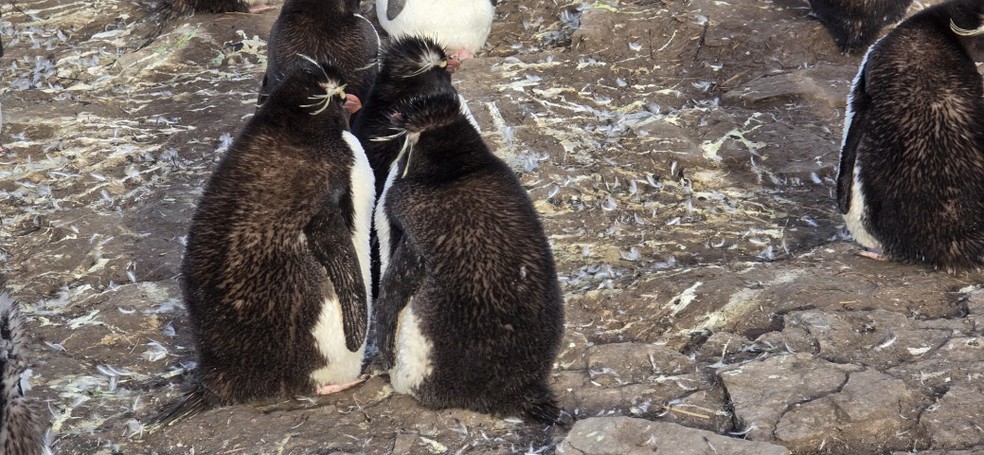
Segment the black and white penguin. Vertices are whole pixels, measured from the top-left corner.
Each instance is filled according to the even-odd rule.
[[[441,47],[431,39],[409,36],[390,40],[382,49],[379,60],[379,71],[372,94],[364,103],[360,116],[352,125],[355,133],[362,143],[375,175],[376,194],[381,195],[386,176],[401,147],[402,142],[382,139],[393,134],[391,116],[394,106],[401,101],[433,93],[454,91],[448,68],[448,58]]]
[[[984,262],[984,87],[984,82],[974,62],[984,60],[984,3],[980,0],[955,0],[926,9],[903,22],[869,49],[854,81],[848,104],[837,186],[838,206],[855,241],[874,251],[864,255],[880,258],[882,251],[888,258],[910,262],[919,262],[949,269],[980,267]]]
[[[0,454],[41,455],[51,453],[45,441],[44,435],[47,424],[43,422],[38,404],[24,394],[27,388],[24,376],[27,366],[25,347],[24,323],[19,311],[18,304],[7,292],[4,278],[0,275],[0,376],[0,443]]]
[[[854,52],[864,48],[877,38],[882,29],[887,25],[901,19],[913,0],[809,0],[812,12],[820,21],[832,36],[841,50],[845,52]]]
[[[269,99],[247,123],[211,176],[191,223],[182,268],[184,294],[198,352],[199,384],[178,406],[153,420],[151,430],[211,407],[312,393],[330,393],[356,383],[362,369],[370,315],[369,236],[374,198],[373,175],[358,140],[348,130],[344,81],[339,70],[331,65],[300,60],[285,70],[283,79],[271,90]]]
[[[550,247],[528,195],[507,165],[493,154],[459,106],[459,97],[453,92],[440,92],[402,102],[394,107],[392,126],[402,133],[403,153],[392,165],[374,222],[379,232],[383,275],[376,304],[378,345],[383,366],[387,368],[395,391],[412,395],[428,408],[460,407],[501,416],[517,415],[532,421],[554,423],[560,413],[547,382],[563,333],[563,302]],[[387,233],[400,232],[396,244]]]
[[[355,94],[360,103],[367,99],[378,71],[377,63],[380,45],[379,36],[371,22],[360,14],[359,0],[286,0],[272,28],[268,42],[267,67],[260,92],[260,103],[262,104],[265,94],[283,75],[284,70],[304,56],[319,61],[329,62],[339,69],[346,82],[346,93]]]
[[[380,26],[392,37],[419,36],[431,38],[443,47],[449,56],[449,70],[454,72],[463,60],[473,57],[484,45],[491,31],[497,0],[376,0],[375,6]]]

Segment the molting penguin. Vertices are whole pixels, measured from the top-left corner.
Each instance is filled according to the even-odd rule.
[[[0,376],[0,442],[0,453],[24,455],[39,455],[51,453],[45,442],[44,433],[46,425],[40,416],[39,408],[34,401],[25,396],[26,386],[25,372],[27,367],[27,361],[24,346],[26,342],[23,326],[24,323],[19,311],[17,302],[12,299],[6,290],[4,277],[0,276]]]
[[[379,72],[373,92],[365,103],[360,116],[354,123],[353,128],[362,143],[374,172],[377,195],[381,195],[386,176],[401,147],[401,141],[379,140],[393,134],[393,127],[390,117],[394,106],[401,101],[433,93],[454,91],[450,75],[447,70],[448,59],[442,48],[431,39],[410,36],[391,40],[382,50],[379,61]]]
[[[373,25],[359,13],[359,0],[287,0],[272,28],[268,42],[268,63],[261,89],[260,104],[262,104],[266,91],[280,79],[284,70],[303,56],[307,56],[317,61],[329,62],[339,68],[347,84],[346,92],[356,95],[360,102],[368,97],[377,74],[377,62],[380,44],[379,37]]]
[[[847,52],[853,52],[865,47],[876,38],[883,27],[902,18],[910,4],[913,0],[809,0],[812,11],[832,36],[841,50]]]
[[[948,269],[978,267],[984,264],[984,88],[975,61],[984,60],[984,2],[977,0],[957,0],[931,7],[907,19],[870,48],[854,81],[848,104],[837,186],[838,206],[854,239],[867,248],[883,250],[889,258],[911,262],[923,262]]]
[[[404,132],[405,149],[391,167],[384,195],[374,221],[380,234],[383,276],[377,301],[377,332],[381,359],[397,392],[410,394],[430,408],[459,407],[502,416],[517,415],[533,421],[554,423],[560,414],[547,381],[563,332],[563,303],[551,251],[530,199],[509,167],[492,153],[458,105],[460,99],[452,92],[441,92],[398,104],[392,117],[394,127]],[[396,244],[383,232],[400,232]]]
[[[359,142],[347,129],[346,97],[339,69],[302,60],[286,69],[284,78],[273,88],[267,101],[248,122],[212,175],[192,220],[182,267],[184,293],[198,352],[199,384],[182,402],[150,423],[151,430],[214,406],[314,393],[331,393],[354,383],[361,372],[370,314],[369,285],[369,235],[374,197],[372,173]]]
[[[450,69],[452,73],[462,61],[473,56],[485,43],[490,33],[497,0],[376,0],[377,17],[381,26],[392,38],[399,38],[405,36],[425,36],[433,39],[448,52]]]

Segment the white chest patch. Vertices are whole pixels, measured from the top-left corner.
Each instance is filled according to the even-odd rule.
[[[491,30],[491,24],[495,14],[495,8],[489,0],[407,0],[405,8],[391,21],[386,16],[388,0],[376,0],[376,9],[380,25],[393,37],[412,35],[430,37],[450,52],[462,49],[477,53],[484,44]]]
[[[318,386],[345,383],[354,380],[360,375],[365,348],[365,343],[355,352],[349,351],[346,346],[342,320],[341,305],[337,298],[332,297],[325,299],[318,321],[313,332],[319,350],[327,360],[326,366],[312,372],[311,378]]]
[[[341,305],[336,296],[326,297],[313,334],[319,350],[327,360],[326,366],[313,372],[311,377],[317,385],[339,384],[352,381],[360,375],[366,343],[365,339],[355,353],[346,348]],[[369,236],[373,206],[375,197],[374,176],[363,149],[357,139],[346,131],[341,134],[353,153],[354,162],[350,177],[350,186],[354,212],[354,230],[352,240],[365,286],[367,314],[371,315]]]
[[[432,372],[432,365],[431,358],[432,344],[422,332],[419,321],[413,311],[413,298],[399,315],[396,331],[395,346],[395,362],[393,367],[390,371],[391,384],[396,392],[414,396],[418,387]]]
[[[386,213],[386,200],[390,189],[396,180],[399,165],[398,160],[391,164],[383,190],[376,207],[374,218],[374,225],[379,243],[380,253],[380,277],[384,276],[389,263],[392,245],[390,222]]]
[[[881,249],[881,243],[872,235],[867,230],[864,225],[867,213],[862,186],[859,176],[860,168],[857,164],[854,168],[852,177],[853,181],[849,211],[844,216],[847,228],[858,243],[867,248],[876,249]]]
[[[369,241],[376,195],[375,190],[374,174],[363,149],[357,138],[348,131],[343,131],[343,138],[353,151],[354,161],[350,176],[350,182],[354,211],[354,231],[352,237],[353,245],[357,253],[361,271],[366,289],[367,303],[371,315],[371,295],[370,246]]]

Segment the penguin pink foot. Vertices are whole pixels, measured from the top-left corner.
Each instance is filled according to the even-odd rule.
[[[876,250],[865,250],[857,254],[860,256],[865,257],[874,260],[883,262],[888,260],[887,256],[884,255],[881,250],[874,249]]]
[[[319,395],[327,395],[343,391],[363,383],[368,380],[368,376],[364,376],[350,382],[341,384],[332,384],[321,386],[316,389],[316,393]]]

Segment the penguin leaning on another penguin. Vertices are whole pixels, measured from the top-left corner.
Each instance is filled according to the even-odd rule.
[[[976,62],[984,60],[984,2],[977,0],[953,0],[927,9],[907,19],[870,48],[855,79],[849,99],[837,183],[838,206],[855,241],[872,250],[866,256],[927,264],[948,269],[978,268],[984,265],[984,87]]]
[[[267,100],[247,123],[211,176],[191,223],[182,267],[183,289],[198,354],[198,384],[177,406],[155,418],[148,426],[151,431],[204,410],[218,406],[313,393],[329,393],[359,383],[369,324],[369,235],[374,198],[372,173],[358,140],[348,131],[349,101],[339,69],[303,59],[285,70],[285,76],[271,91]]]
[[[431,38],[443,47],[449,56],[449,71],[454,72],[463,60],[470,58],[481,49],[490,34],[497,0],[376,0],[375,6],[380,25],[391,37],[418,36]]]
[[[843,52],[854,52],[864,48],[876,39],[881,30],[890,23],[896,22],[904,16],[912,0],[809,0],[812,12],[821,22]]]
[[[458,407],[500,416],[520,416],[533,422],[556,423],[560,412],[547,382],[563,333],[563,303],[551,250],[530,199],[509,167],[492,153],[459,105],[460,99],[452,90],[404,100],[393,107],[392,124],[402,134],[403,150],[393,164],[374,220],[380,237],[382,276],[377,306],[377,334],[381,360],[395,391],[412,395],[424,405],[436,409]],[[382,232],[400,233],[396,242]],[[382,222],[391,226],[380,230]]]
[[[18,304],[7,292],[5,279],[0,275],[0,453],[23,455],[46,455],[51,453],[45,440],[45,424],[42,420],[37,404],[25,395],[26,383],[23,375],[27,367],[27,360],[24,346],[26,342],[23,325],[24,323],[19,311]]]
[[[346,92],[355,95],[360,103],[367,100],[378,71],[379,37],[372,23],[359,13],[359,0],[286,0],[271,30],[267,50],[268,62],[261,89],[259,104],[262,104],[265,94],[282,76],[284,70],[304,55],[318,61],[328,62],[340,69],[346,83]]]

